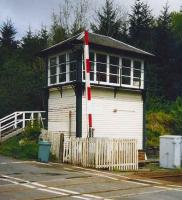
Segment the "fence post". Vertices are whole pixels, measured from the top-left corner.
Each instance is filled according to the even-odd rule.
[[[98,140],[99,139],[95,138],[95,143],[96,141],[95,148],[95,168],[97,168],[98,164]]]
[[[15,112],[14,127],[17,128],[17,112]]]
[[[22,124],[23,122],[22,126],[24,126],[21,128],[25,128],[25,112],[23,112],[22,117]]]
[[[59,162],[62,163],[63,163],[64,147],[64,135],[62,132],[60,135],[60,140],[59,153]]]
[[[34,118],[34,113],[32,111],[31,116],[31,125],[33,128]]]
[[[1,122],[0,124],[0,144],[1,142]]]

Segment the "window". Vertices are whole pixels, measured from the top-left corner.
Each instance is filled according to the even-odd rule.
[[[66,54],[62,54],[64,55],[60,55],[59,58],[59,82],[66,82]]]
[[[50,84],[55,84],[57,81],[57,58],[56,57],[52,57],[51,59],[50,57]]]
[[[142,60],[135,58],[124,58],[117,55],[107,55],[103,53],[95,53],[92,49],[89,53],[90,65],[90,79],[91,83],[96,82],[99,84],[103,84],[116,85],[125,87],[144,88],[144,71],[143,67],[144,64]],[[80,58],[81,54],[79,56],[76,52],[69,53],[62,53],[56,56],[49,57],[48,76],[48,81],[49,85],[52,85],[76,80],[77,71],[77,62]],[[83,80],[85,80],[85,65],[83,57],[83,51],[82,56]]]
[[[111,56],[110,55],[110,59],[109,72],[109,82],[112,83],[119,83],[119,57]]]
[[[90,68],[91,66],[90,73],[90,80],[93,81],[94,81],[94,54],[92,51],[89,56],[90,62]]]
[[[121,71],[122,77],[122,84],[131,85],[131,60],[129,59],[123,58],[122,61],[122,67]]]
[[[140,87],[141,85],[141,61],[134,61],[133,64],[133,85],[136,86]]]
[[[107,80],[107,56],[102,54],[96,54],[97,63],[96,64],[97,77],[97,81],[99,81],[106,82]]]
[[[70,72],[70,81],[72,81],[76,80],[76,62],[77,56],[76,58],[76,53],[70,53],[69,56],[69,64],[70,70],[69,68]]]

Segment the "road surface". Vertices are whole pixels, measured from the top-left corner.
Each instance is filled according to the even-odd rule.
[[[92,169],[87,169],[75,166],[51,163],[45,164],[39,163],[35,161],[21,161],[1,156],[0,157],[0,200],[48,200],[46,199],[56,200],[60,199],[69,200],[79,199],[86,200],[94,200],[103,199],[107,200],[111,199],[134,200],[152,200],[156,199],[165,200],[182,200],[182,185],[168,182],[162,182],[158,180],[145,179],[128,177],[125,173],[113,173],[106,171],[100,171]]]

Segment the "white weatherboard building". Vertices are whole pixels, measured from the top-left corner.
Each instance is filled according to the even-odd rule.
[[[89,33],[89,54],[91,65],[90,79],[92,95],[92,107],[93,127],[94,137],[127,138],[136,138],[138,141],[138,148],[142,149],[143,145],[144,119],[144,81],[145,61],[154,55],[116,40],[110,37]],[[72,136],[81,137],[88,137],[87,128],[85,85],[85,69],[83,60],[84,56],[83,45],[84,47],[84,32],[73,37],[41,51],[41,55],[46,58],[47,68],[48,105],[48,130],[55,132],[63,132],[66,138]]]

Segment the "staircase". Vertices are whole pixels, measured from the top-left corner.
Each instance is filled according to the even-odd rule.
[[[15,112],[0,119],[0,142],[3,142],[12,137],[16,135],[17,135],[23,131],[27,124],[28,123],[33,123],[34,120],[38,120],[43,128],[44,128],[44,122],[45,118],[43,116],[45,113],[45,111],[18,111],[20,112]]]

